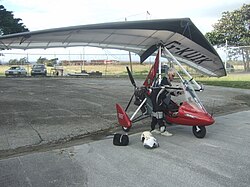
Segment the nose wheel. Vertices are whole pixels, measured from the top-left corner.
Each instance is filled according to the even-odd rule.
[[[194,136],[198,138],[204,138],[206,134],[206,130],[205,126],[193,126],[192,129]]]

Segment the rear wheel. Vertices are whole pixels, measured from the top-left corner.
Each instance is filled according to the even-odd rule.
[[[205,126],[193,126],[192,129],[194,136],[198,138],[204,138],[206,134],[206,130]]]

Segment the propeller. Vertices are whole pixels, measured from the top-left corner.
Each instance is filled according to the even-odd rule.
[[[136,100],[140,98],[139,97],[140,96],[136,96],[136,92],[139,91],[140,91],[136,84],[136,83],[130,70],[127,65],[126,67],[129,77],[130,80],[132,85],[134,86],[134,92],[130,99],[128,104],[125,110],[125,112],[126,112],[130,105],[134,97],[137,97]],[[138,105],[140,108],[138,108],[135,114],[137,113],[139,109],[143,107],[142,106],[146,100],[144,98],[143,104],[141,99],[140,104],[141,105]],[[131,117],[131,118],[132,119],[134,116]],[[144,112],[147,110],[145,109],[144,109],[145,111]]]
[[[126,68],[129,76],[129,78],[132,84],[135,88],[137,87],[134,79],[131,72],[128,67],[127,65]]]
[[[127,65],[126,67],[129,77],[130,80],[132,85],[133,85],[135,90],[137,88],[137,86],[131,72],[128,67]],[[128,104],[127,105],[126,109],[125,110],[126,112],[129,107],[131,103],[133,98],[135,95],[135,94],[134,92],[130,99]]]

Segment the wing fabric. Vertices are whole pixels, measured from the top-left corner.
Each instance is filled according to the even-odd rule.
[[[117,49],[129,51],[138,54],[140,57],[142,63],[149,55],[154,54],[157,49],[158,44],[164,45],[172,54],[182,60],[182,62],[210,76],[215,76],[220,77],[226,75],[224,64],[215,50],[202,34],[196,27],[189,18],[181,18],[177,19],[170,19],[152,20],[140,21],[122,22],[106,23],[87,25],[75,26],[36,31],[0,36],[0,49],[32,49],[39,48],[43,49],[61,47],[87,46],[111,49]]]

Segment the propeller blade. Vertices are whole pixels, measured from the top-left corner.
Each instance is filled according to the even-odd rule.
[[[131,103],[134,96],[134,92],[130,99],[128,104],[125,110],[125,113],[127,111]]]
[[[137,87],[134,79],[131,72],[128,67],[129,66],[126,67],[129,77],[129,78],[132,84],[135,88]]]

